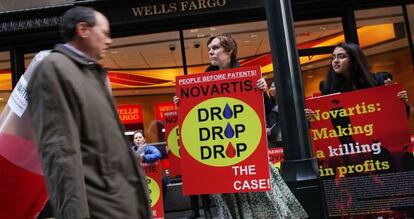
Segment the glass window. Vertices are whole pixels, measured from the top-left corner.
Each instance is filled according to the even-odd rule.
[[[189,69],[190,73],[200,72],[204,71],[205,67],[210,63],[207,46],[207,40],[211,35],[226,34],[230,35],[234,38],[238,45],[238,49],[237,58],[243,67],[244,62],[258,56],[270,54],[270,49],[268,37],[267,26],[266,21],[258,21],[256,22],[241,23],[226,25],[214,26],[184,30],[185,46],[186,50],[187,62],[188,66],[193,66],[202,65],[203,68]]]
[[[10,67],[11,69],[10,58],[10,53],[8,52],[0,52],[0,111],[1,113],[3,109],[6,104],[11,92],[12,88],[11,72]]]
[[[263,74],[266,79],[273,79],[273,70],[268,31],[266,21],[258,21],[254,22],[240,23],[235,24],[207,27],[184,30],[185,46],[186,49],[187,63],[190,66],[189,73],[203,72],[209,62],[207,47],[206,43],[209,36],[223,33],[231,35],[238,42],[238,58],[242,66],[245,65],[261,65]],[[305,21],[295,22],[296,40],[299,49],[312,49],[332,46],[344,41],[344,37],[341,18],[336,16],[335,18],[309,20]],[[330,54],[316,55],[299,57],[304,70],[309,70],[309,72],[305,72],[305,88],[306,97],[318,91],[319,82],[325,76],[326,70],[322,70],[318,68],[329,65]],[[319,74],[312,73],[315,69],[318,69]]]
[[[4,108],[7,103],[9,97],[11,93],[11,92],[4,91],[0,91],[0,115],[1,113],[2,112]]]
[[[339,16],[334,18],[318,19],[295,22],[295,26],[296,38],[299,50],[315,49],[334,46],[341,42],[345,41],[341,18]],[[319,85],[320,81],[324,80],[330,64],[330,53],[326,54],[319,54],[303,56],[299,56],[302,72],[302,78],[304,86],[304,92],[306,98],[314,95],[319,95]]]
[[[114,94],[116,97],[118,93],[122,95],[126,93],[131,94],[130,91],[134,89],[139,91],[142,94],[147,94],[167,92],[171,92],[175,81],[175,76],[183,74],[181,50],[178,31],[153,34],[133,36],[113,39],[113,43],[106,55],[101,61],[102,65],[108,68]]]
[[[301,64],[302,74],[302,79],[304,86],[304,92],[305,98],[313,96],[317,96],[320,95],[320,90],[319,85],[321,81],[325,80],[328,70],[329,70],[330,60],[329,58],[324,58],[324,59],[313,63],[309,63],[302,65]],[[328,56],[331,54],[327,54],[324,56]]]
[[[161,121],[159,109],[167,110],[171,108],[172,99],[175,92],[175,76],[184,74],[179,36],[178,31],[161,33],[114,38],[110,48],[100,62],[104,67],[108,69],[108,74],[112,89],[112,93],[118,105],[118,110],[127,132],[126,133],[132,142],[132,137],[133,131],[140,129],[144,130],[148,142],[157,142],[164,141],[163,127]],[[32,59],[37,53],[25,54],[25,65],[28,66]],[[138,117],[140,119],[132,120],[127,118]]]
[[[410,29],[412,41],[414,44],[414,4],[409,4],[411,5],[407,5],[407,11],[409,22]]]
[[[256,63],[264,63],[259,61],[266,60],[266,66],[262,66],[262,70],[264,74],[273,71],[271,63],[270,45],[269,41],[266,21],[253,22],[225,25],[192,29],[184,31],[186,53],[188,65],[209,65],[208,53],[206,43],[207,39],[211,35],[224,33],[229,34],[238,42],[238,58],[241,62],[256,59]],[[340,17],[335,18],[321,19],[295,22],[296,40],[299,49],[305,49],[332,46],[340,42],[344,41],[343,29]],[[327,55],[316,56],[316,55],[311,57],[301,57],[301,63],[303,64],[316,61],[328,57]],[[273,78],[273,74],[268,76]],[[203,69],[195,69],[199,71]]]
[[[401,6],[394,6],[396,7],[379,8],[355,11],[355,15],[357,24],[359,41],[362,48],[367,56],[372,72],[386,71],[391,73],[395,82],[402,84],[405,90],[407,90],[409,98],[409,103],[413,105],[414,90],[413,69],[413,64],[410,59],[411,55],[410,53],[403,15],[402,8]],[[412,115],[410,121],[411,133],[414,133],[414,120]]]
[[[119,107],[118,111],[123,121],[131,141],[132,139],[133,130],[143,129],[145,133],[147,141],[151,143],[165,141],[164,137],[162,120],[160,110],[171,109],[171,105],[175,90],[175,76],[183,74],[183,66],[179,35],[177,31],[172,32],[167,32],[143,35],[131,36],[113,39],[113,43],[110,49],[101,61],[102,65],[109,69],[109,78],[111,83],[113,94]],[[140,119],[135,122],[128,121],[127,117],[131,111],[135,111]]]
[[[305,49],[321,47],[332,46],[344,41],[344,35],[342,25],[342,21],[340,17],[333,17],[335,18],[318,19],[294,22],[295,29],[297,45],[298,49]]]

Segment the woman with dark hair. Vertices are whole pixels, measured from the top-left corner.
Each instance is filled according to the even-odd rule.
[[[369,65],[367,59],[362,50],[357,44],[351,43],[346,43],[342,42],[337,45],[332,54],[331,63],[326,79],[320,83],[320,90],[323,95],[340,92],[341,93],[351,91],[383,85],[387,85],[392,83],[392,75],[387,72],[379,72],[375,75],[369,71]],[[405,102],[407,101],[407,91],[402,91],[397,94],[397,97],[401,99]]]
[[[269,90],[268,94],[264,92],[264,100],[266,116],[266,130],[268,141],[268,148],[282,147],[282,142],[281,129],[279,116],[279,111],[277,99],[277,94],[276,90],[275,81],[271,81],[269,84]]]
[[[325,80],[320,82],[319,89],[322,95],[337,93],[340,93],[377,86],[379,83],[374,75],[369,70],[369,65],[366,57],[360,47],[356,44],[342,42],[337,45],[334,50],[331,57],[331,63]],[[310,109],[305,109],[307,119],[310,120],[314,117],[314,111]]]
[[[373,87],[377,85],[374,75],[369,71],[369,67],[367,59],[358,45],[351,43],[339,43],[332,54],[331,64],[328,73],[327,78],[323,84],[321,92],[322,92],[322,95],[335,93],[340,92],[344,92],[367,88]]]
[[[267,192],[230,193],[213,195],[213,198],[216,203],[218,210],[219,218],[229,219],[250,218],[306,218],[307,215],[303,208],[291,192],[279,174],[271,164],[270,166],[271,177],[270,181],[271,185],[271,190]],[[239,67],[237,60],[237,43],[231,36],[225,35],[211,36],[207,42],[208,51],[211,64],[205,71],[210,71],[221,70]],[[264,91],[267,87],[264,78],[257,80],[256,87]]]
[[[340,93],[378,86],[390,84],[392,83],[392,75],[387,72],[381,72],[374,74],[369,71],[369,65],[367,59],[362,50],[357,44],[343,42],[337,45],[332,54],[331,64],[325,81],[320,83],[320,90],[323,95],[341,92]],[[409,109],[407,91],[401,91],[397,93],[397,97],[403,101],[406,104],[408,111]],[[409,111],[406,113],[409,115]]]
[[[353,91],[378,86],[391,84],[392,80],[392,75],[387,72],[381,72],[374,74],[369,71],[369,67],[367,59],[362,50],[358,45],[351,43],[341,43],[337,45],[332,54],[330,67],[326,79],[322,84],[321,92],[323,95]],[[344,155],[330,160],[330,167],[341,166],[348,166],[363,163],[367,161],[372,160],[379,162],[388,162],[389,166],[388,170],[383,170],[382,173],[393,172],[395,167],[394,163],[395,161],[393,156],[386,146],[380,145],[379,153],[369,153],[369,152]],[[337,133],[341,130],[351,126],[351,120],[349,116],[339,116],[335,118],[331,118],[332,127],[335,127]],[[376,178],[376,175],[368,172],[363,172],[359,173],[354,173],[353,176],[364,176],[367,182],[375,186],[381,181]],[[337,177],[336,181],[342,196],[348,195],[351,199],[352,193],[347,187],[346,182]],[[357,143],[352,134],[337,137],[342,145],[348,144],[353,144]],[[401,91],[397,93],[397,97],[403,101],[408,108],[407,115],[409,115],[409,106],[407,106],[407,91]],[[334,100],[332,111],[343,109],[339,100]],[[336,207],[342,211],[343,206],[343,199],[338,202]],[[378,143],[379,139],[372,139],[372,143]],[[366,177],[372,175],[372,177]]]

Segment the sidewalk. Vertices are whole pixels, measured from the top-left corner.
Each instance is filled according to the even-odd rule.
[[[186,219],[190,214],[191,216],[191,210],[184,210],[186,211],[181,211],[171,212],[165,213],[165,219]],[[214,219],[218,219],[217,212],[215,207],[212,207],[211,210]],[[202,209],[200,209],[200,219],[204,218],[204,213]]]

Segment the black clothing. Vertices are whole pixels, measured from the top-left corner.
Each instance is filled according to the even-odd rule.
[[[281,131],[280,120],[277,102],[275,98],[270,96],[266,93],[264,93],[264,101],[266,116],[266,129],[270,129],[270,133],[267,133],[268,146],[269,148],[282,147],[282,140]]]

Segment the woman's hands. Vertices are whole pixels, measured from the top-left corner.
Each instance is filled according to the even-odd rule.
[[[264,92],[266,91],[267,85],[265,80],[263,77],[261,78],[258,80],[257,80],[256,84],[256,88],[257,88]]]
[[[178,106],[180,101],[179,97],[178,97],[174,95],[173,100],[174,104],[177,106]]]
[[[408,103],[408,96],[407,91],[403,90],[405,91],[401,91],[397,93],[397,97],[400,99],[406,104]]]
[[[306,108],[304,109],[305,111],[306,117],[308,121],[310,121],[314,119],[315,112],[311,109]]]

